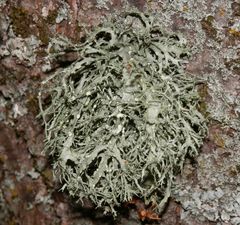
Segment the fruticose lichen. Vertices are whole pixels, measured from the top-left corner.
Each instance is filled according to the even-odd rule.
[[[205,119],[197,109],[199,98],[196,88],[196,80],[185,73],[181,63],[188,55],[185,40],[177,34],[165,32],[154,18],[148,15],[134,12],[125,14],[120,18],[107,21],[88,35],[85,42],[71,47],[70,51],[76,51],[80,57],[70,65],[57,72],[51,77],[44,81],[39,97],[41,112],[45,125],[45,150],[54,158],[54,170],[70,194],[80,200],[88,198],[99,207],[116,215],[116,207],[122,203],[129,201],[135,196],[142,198],[146,204],[157,204],[156,210],[160,212],[163,208],[170,194],[175,175],[182,169],[186,156],[196,156],[207,130]],[[43,104],[42,95],[51,95],[51,102],[47,105]]]

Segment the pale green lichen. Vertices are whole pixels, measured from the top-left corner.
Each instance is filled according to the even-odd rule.
[[[45,142],[45,149],[54,159],[54,170],[64,184],[63,189],[67,189],[71,195],[79,199],[88,198],[99,207],[116,214],[115,208],[122,203],[129,201],[135,196],[142,198],[146,204],[152,202],[157,204],[157,210],[161,212],[170,194],[175,175],[182,169],[186,156],[196,156],[201,145],[207,129],[205,119],[197,109],[199,97],[196,88],[196,82],[192,77],[185,74],[180,61],[189,54],[184,39],[177,34],[164,32],[159,24],[149,15],[137,13],[129,13],[117,20],[112,20],[105,23],[87,36],[86,42],[71,47],[71,51],[77,51],[80,57],[69,66],[57,72],[50,78],[43,83],[43,88],[39,96],[41,114],[44,120],[46,137]],[[51,103],[45,107],[42,101],[43,92],[51,95]]]

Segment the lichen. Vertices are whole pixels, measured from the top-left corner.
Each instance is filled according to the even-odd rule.
[[[36,62],[36,56],[37,56],[35,52],[37,48],[38,48],[40,43],[38,39],[35,36],[31,35],[30,34],[28,38],[23,38],[19,37],[11,38],[6,42],[5,47],[4,45],[0,47],[0,57],[5,57],[9,55],[16,57],[19,61],[27,65],[28,66],[33,66]]]
[[[197,81],[184,72],[181,61],[188,56],[188,50],[184,40],[180,35],[164,31],[159,24],[152,16],[140,13],[133,12],[125,14],[120,18],[109,20],[87,35],[86,42],[69,46],[65,51],[76,51],[79,55],[78,59],[70,65],[55,74],[43,82],[42,90],[39,94],[40,114],[43,118],[45,126],[45,151],[54,158],[54,172],[64,184],[62,190],[67,189],[70,194],[80,200],[88,198],[99,207],[116,215],[116,207],[122,203],[129,201],[135,196],[142,198],[146,204],[157,204],[156,211],[161,212],[167,202],[176,175],[182,168],[186,158],[196,156],[206,133],[206,122],[201,113],[197,110],[199,97],[196,87]],[[43,96],[51,96],[51,103],[44,103]],[[65,53],[60,51],[57,56]]]

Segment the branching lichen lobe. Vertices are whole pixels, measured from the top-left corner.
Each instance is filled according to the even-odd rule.
[[[142,197],[147,205],[151,202],[157,203],[157,211],[161,211],[170,195],[172,184],[177,173],[182,169],[185,159],[188,155],[196,156],[201,145],[207,129],[205,119],[197,109],[199,97],[196,88],[196,82],[192,77],[185,74],[180,61],[188,55],[185,40],[175,33],[166,33],[156,21],[149,15],[138,13],[128,13],[118,20],[107,22],[88,35],[86,42],[70,48],[79,54],[79,58],[74,62],[45,81],[39,96],[41,112],[45,125],[45,150],[55,158],[54,170],[70,194],[80,200],[87,197],[99,207],[116,214],[115,208],[122,203],[129,201],[135,196]],[[43,106],[41,95],[45,92],[51,95],[51,103],[47,106]]]

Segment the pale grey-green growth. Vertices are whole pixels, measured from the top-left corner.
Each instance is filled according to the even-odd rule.
[[[183,166],[186,156],[196,156],[207,130],[204,118],[197,110],[199,96],[196,89],[196,82],[192,77],[185,74],[180,61],[189,54],[183,38],[176,34],[163,31],[158,23],[154,21],[152,17],[142,13],[129,13],[115,21],[108,21],[89,34],[85,42],[72,47],[72,51],[78,52],[79,58],[69,66],[59,71],[52,77],[44,82],[39,98],[42,117],[45,123],[45,149],[54,159],[54,170],[58,175],[71,195],[79,199],[88,198],[99,207],[116,214],[115,208],[122,203],[130,200],[135,196],[142,198],[146,204],[152,202],[157,203],[160,212],[169,197],[174,178]],[[44,91],[51,95],[51,103],[45,107],[42,102],[41,95]]]

